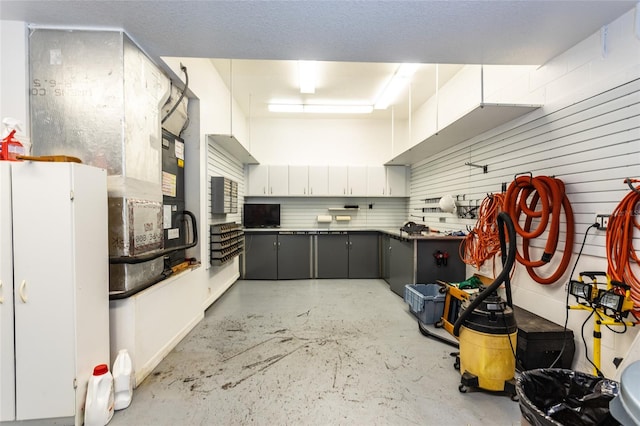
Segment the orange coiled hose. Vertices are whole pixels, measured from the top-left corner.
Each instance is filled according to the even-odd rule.
[[[566,270],[572,254],[574,235],[574,220],[572,208],[565,192],[564,183],[558,179],[546,176],[519,176],[510,185],[505,196],[504,209],[511,217],[517,232],[522,238],[522,255],[519,251],[516,256],[518,262],[525,266],[530,276],[538,283],[546,285],[554,283],[559,280]],[[550,262],[558,246],[560,232],[562,210],[565,217],[564,223],[566,236],[562,258],[556,270],[549,277],[543,277],[535,270]],[[531,240],[540,237],[544,232],[548,232],[543,255],[540,260],[532,260],[529,251]],[[520,227],[519,220],[524,215],[524,226]],[[534,219],[537,225],[533,230]],[[537,210],[539,201],[542,206]]]
[[[606,249],[608,264],[607,272],[611,279],[628,284],[631,289],[630,293],[636,311],[640,310],[640,280],[636,274],[640,261],[636,250],[633,245],[633,238],[634,230],[640,230],[640,225],[638,218],[640,211],[640,186],[636,186],[634,190],[627,194],[614,210],[610,217],[606,232]],[[624,181],[633,189],[632,183],[640,182],[637,178]]]
[[[504,194],[493,194],[487,196],[482,202],[478,209],[478,217],[474,229],[470,231],[460,245],[460,256],[463,261],[480,269],[486,260],[491,259],[500,252],[500,246],[497,222],[498,213],[502,211],[502,207],[504,202]]]

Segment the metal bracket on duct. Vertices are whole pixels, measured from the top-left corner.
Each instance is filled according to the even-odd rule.
[[[161,111],[164,115],[161,121],[162,127],[177,136],[180,136],[189,123],[187,108],[187,99],[184,97],[189,87],[189,78],[186,67],[181,62],[180,67],[181,71],[185,74],[185,87],[180,92],[177,87],[172,84],[169,97],[166,102]],[[172,101],[177,97],[178,98],[172,106],[171,105]]]
[[[195,216],[192,212],[186,210],[181,213],[191,218],[193,240],[191,243],[168,249],[166,249],[135,256],[128,256],[110,257],[108,262],[112,265],[121,264],[138,264],[150,261],[166,255],[176,251],[192,248],[198,244],[197,222]],[[164,271],[161,275],[145,284],[137,286],[129,290],[110,294],[109,299],[112,300],[128,298],[160,282],[170,276],[171,272]]]

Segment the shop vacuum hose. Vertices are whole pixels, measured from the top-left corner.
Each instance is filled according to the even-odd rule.
[[[509,279],[509,275],[514,265],[516,257],[516,231],[511,217],[506,212],[500,212],[497,217],[499,235],[502,257],[503,268],[498,277],[469,304],[460,314],[455,323],[453,329],[454,336],[459,337],[460,328],[469,316],[480,304],[485,299],[493,293],[504,283],[507,294],[507,304],[512,307],[511,295],[511,291]],[[507,250],[504,229],[506,226],[509,244],[508,251]]]

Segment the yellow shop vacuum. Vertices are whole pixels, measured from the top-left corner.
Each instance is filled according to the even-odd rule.
[[[512,307],[511,290],[509,276],[515,262],[516,252],[516,234],[512,219],[505,213],[500,213],[497,220],[501,247],[503,269],[495,280],[478,295],[465,301],[453,328],[453,333],[459,340],[459,357],[455,362],[461,373],[460,392],[466,392],[468,388],[476,388],[493,391],[510,393],[512,399],[516,399],[515,374],[515,350],[517,343],[517,326]],[[506,301],[498,295],[498,288],[504,283]],[[505,227],[508,234],[505,239]]]

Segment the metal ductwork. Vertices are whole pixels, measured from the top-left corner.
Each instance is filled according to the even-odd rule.
[[[163,218],[161,110],[169,97],[171,87],[169,79],[122,31],[61,30],[36,28],[31,30],[30,38],[31,126],[32,151],[35,156],[63,154],[80,158],[83,163],[106,169],[108,174],[109,240],[109,258],[144,258],[164,249]],[[162,255],[144,262],[112,262],[110,266],[110,290],[114,292],[131,290],[157,280],[164,270]]]

